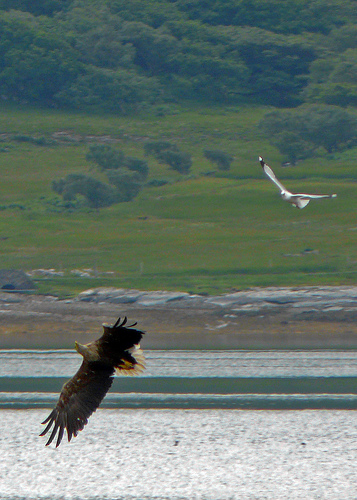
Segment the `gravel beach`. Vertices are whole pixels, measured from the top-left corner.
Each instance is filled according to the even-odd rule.
[[[100,336],[102,322],[112,323],[120,316],[127,316],[129,321],[138,321],[138,327],[147,333],[142,343],[143,348],[158,349],[231,349],[307,348],[357,348],[357,286],[315,287],[255,288],[217,296],[202,296],[176,292],[156,291],[152,292],[111,288],[99,288],[86,290],[71,300],[61,300],[51,296],[0,292],[0,348],[72,348],[76,339],[80,342],[88,342]]]

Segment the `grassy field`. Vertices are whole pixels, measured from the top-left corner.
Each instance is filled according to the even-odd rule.
[[[268,108],[178,108],[170,115],[144,114],[133,117],[104,116],[46,110],[10,107],[3,107],[0,113],[0,260],[0,269],[21,269],[28,271],[40,268],[51,268],[61,272],[61,277],[35,277],[39,292],[68,296],[94,286],[113,286],[129,288],[177,290],[213,294],[254,286],[323,285],[356,284],[357,275],[357,224],[356,217],[357,148],[326,158],[309,159],[293,168],[280,167],[282,158],[261,134],[258,125]],[[194,156],[191,175],[183,177],[149,157],[150,179],[167,179],[169,183],[160,187],[146,187],[133,202],[118,204],[98,212],[84,209],[70,213],[59,209],[51,185],[52,181],[73,172],[102,177],[84,158],[90,144],[98,140],[111,140],[127,154],[142,158],[145,140],[170,140]],[[262,154],[288,188],[296,191],[338,193],[338,199],[312,203],[304,210],[294,209],[281,200],[276,189],[263,175],[257,159]],[[224,150],[235,157],[230,172],[221,177],[205,175],[215,168],[202,155],[205,148]],[[73,270],[91,269],[89,277],[79,277]],[[50,144],[54,133],[58,142]],[[35,143],[36,138],[44,139],[40,145]]]

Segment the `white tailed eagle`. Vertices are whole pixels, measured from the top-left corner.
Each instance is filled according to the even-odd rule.
[[[279,188],[281,197],[286,201],[290,203],[294,206],[300,209],[304,208],[312,199],[332,198],[336,198],[338,196],[335,194],[323,194],[319,195],[299,193],[292,193],[287,190],[276,177],[274,173],[270,167],[266,164],[262,157],[259,156],[259,161],[265,173],[272,182]]]
[[[63,387],[56,406],[47,418],[42,423],[47,425],[40,436],[46,435],[54,424],[46,446],[52,442],[58,432],[56,448],[61,442],[66,429],[69,441],[82,430],[87,423],[90,416],[99,406],[112,384],[114,373],[134,375],[140,373],[144,368],[144,357],[139,345],[143,332],[132,327],[137,324],[126,325],[127,320],[126,316],[123,321],[118,320],[114,325],[103,324],[104,334],[97,340],[85,345],[75,342],[75,348],[83,357],[82,364],[77,372]]]

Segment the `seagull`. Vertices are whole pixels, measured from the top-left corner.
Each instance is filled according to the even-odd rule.
[[[259,161],[265,173],[274,184],[279,188],[282,199],[288,202],[297,208],[301,209],[308,205],[309,201],[313,199],[332,198],[336,198],[338,194],[323,194],[319,195],[299,193],[293,193],[289,192],[277,178],[272,170],[265,162],[261,156],[259,156]]]

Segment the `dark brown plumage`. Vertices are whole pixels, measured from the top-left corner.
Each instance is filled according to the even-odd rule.
[[[48,425],[40,435],[41,437],[51,430],[46,446],[50,444],[57,435],[56,448],[61,442],[66,429],[69,442],[87,423],[90,416],[98,407],[111,386],[115,372],[132,375],[139,373],[144,369],[144,358],[142,352],[139,348],[139,343],[144,332],[133,328],[137,323],[128,326],[126,316],[122,322],[118,321],[112,326],[104,324],[104,334],[97,340],[85,345],[75,343],[76,349],[83,357],[83,361],[78,371],[63,387],[57,405],[43,423]]]

